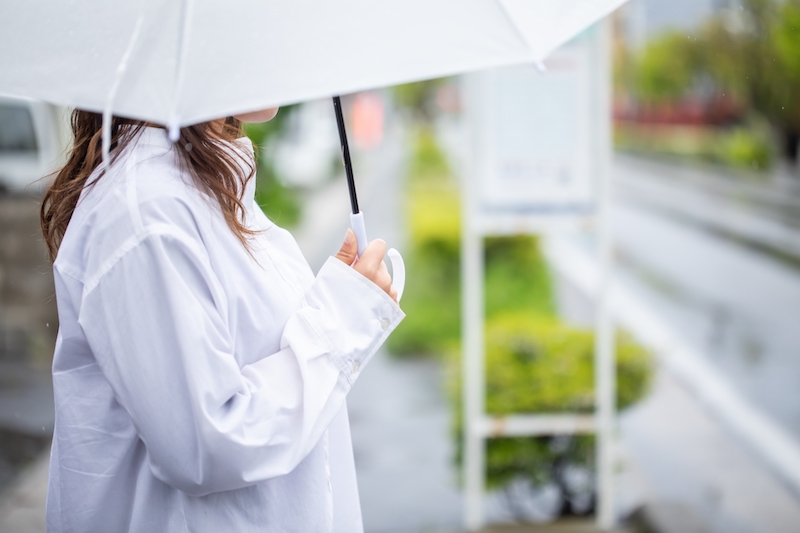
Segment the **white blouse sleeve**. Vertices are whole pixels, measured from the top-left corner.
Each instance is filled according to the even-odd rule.
[[[234,357],[233,339],[223,314],[228,303],[203,248],[177,232],[162,227],[120,252],[98,277],[84,286],[79,322],[100,367],[111,384],[120,405],[127,411],[144,443],[154,476],[192,496],[239,488],[292,471],[313,448],[336,415],[361,367],[367,362],[404,316],[398,306],[374,284],[336,259],[328,259],[306,296],[307,305],[295,312],[284,326],[280,352],[259,354],[258,361],[240,369]]]

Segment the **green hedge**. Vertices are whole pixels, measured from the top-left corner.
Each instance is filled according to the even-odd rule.
[[[518,412],[590,412],[593,408],[594,380],[594,331],[569,326],[553,318],[529,313],[514,313],[499,316],[489,321],[486,328],[487,412],[494,414],[504,414]],[[647,352],[627,335],[619,334],[616,339],[617,405],[622,410],[641,398],[647,387],[650,374],[650,360]]]
[[[494,415],[526,413],[592,412],[594,401],[594,335],[592,331],[569,326],[553,318],[533,313],[512,313],[498,316],[487,323],[486,334],[486,411]],[[553,446],[554,438],[501,438],[489,440],[487,446],[487,478],[489,487],[499,487],[520,476],[528,477],[534,484],[542,483],[552,475],[553,465],[560,461],[591,466],[593,459],[593,437],[582,436],[566,439],[569,445]],[[652,375],[652,365],[649,353],[625,334],[618,334],[616,339],[617,407],[622,410],[640,400],[648,390]],[[462,442],[461,419],[460,361],[452,358],[450,392],[458,416],[454,420],[454,437],[460,463]]]

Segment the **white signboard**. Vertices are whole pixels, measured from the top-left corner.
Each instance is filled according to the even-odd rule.
[[[596,40],[584,35],[556,52],[545,62],[546,72],[541,72],[533,65],[509,67],[476,74],[469,81],[468,104],[474,111],[473,127],[478,136],[477,149],[480,153],[472,154],[478,167],[475,176],[478,194],[476,205],[481,217],[538,216],[553,214],[588,214],[594,210],[596,194],[596,173],[591,162],[596,160],[598,136],[593,134],[599,112],[609,113],[608,109],[600,110],[597,97],[596,54],[591,45]]]

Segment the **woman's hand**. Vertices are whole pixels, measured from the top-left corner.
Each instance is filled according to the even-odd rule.
[[[386,243],[380,239],[373,240],[368,244],[360,258],[356,259],[358,247],[356,237],[352,230],[348,228],[343,244],[335,257],[348,265],[352,265],[355,270],[374,283],[388,294],[393,300],[397,301],[397,292],[392,285],[392,281],[387,268],[383,260],[386,252]]]

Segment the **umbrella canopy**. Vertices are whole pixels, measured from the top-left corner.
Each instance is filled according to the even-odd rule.
[[[98,0],[65,1],[29,0],[25,2],[3,2],[0,6],[0,94],[34,97],[54,103],[164,124],[172,129],[228,115],[343,93],[510,64],[539,61],[564,42],[624,2],[620,0],[409,0],[398,2],[367,0],[294,0],[281,2],[261,0],[141,0],[137,2]]]

